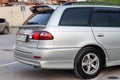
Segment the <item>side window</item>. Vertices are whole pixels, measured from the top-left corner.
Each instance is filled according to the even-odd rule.
[[[61,26],[88,26],[89,25],[89,21],[90,13],[91,9],[89,8],[70,8],[66,10],[65,11],[63,14],[59,24]]]
[[[6,20],[1,18],[0,21],[0,23],[4,23],[5,21]]]
[[[98,10],[93,13],[92,21],[92,25],[98,27],[120,27],[120,10],[118,9],[113,9],[109,10],[111,9],[107,10],[108,9],[104,10],[106,9],[102,10]]]

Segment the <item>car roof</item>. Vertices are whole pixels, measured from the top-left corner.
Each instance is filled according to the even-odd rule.
[[[79,1],[77,2],[67,2],[62,5],[65,6],[86,6],[90,7],[88,6],[93,7],[91,6],[96,7],[94,6],[99,7],[120,7],[120,4],[116,3],[106,2],[83,2]]]

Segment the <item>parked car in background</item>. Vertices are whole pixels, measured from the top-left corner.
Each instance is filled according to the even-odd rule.
[[[112,3],[83,3],[85,2],[80,3],[78,2],[74,3],[70,2],[72,3],[67,3],[55,9],[52,8],[48,6],[43,5],[37,6],[32,7],[31,10],[34,14],[35,15],[28,20],[27,20],[23,26],[19,27],[19,31],[17,33],[17,39],[15,48],[14,53],[15,59],[20,62],[34,66],[40,67],[46,69],[74,69],[75,74],[79,77],[81,78],[88,79],[96,77],[100,72],[103,67],[111,66],[120,65],[120,37],[119,39],[120,31],[120,6],[111,4]]]
[[[1,18],[0,19],[0,33],[7,34],[9,33],[9,23],[5,20],[7,19]]]

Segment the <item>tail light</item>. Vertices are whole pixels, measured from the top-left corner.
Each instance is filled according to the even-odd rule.
[[[46,31],[34,31],[32,35],[32,39],[35,40],[53,40],[54,38],[52,34]]]

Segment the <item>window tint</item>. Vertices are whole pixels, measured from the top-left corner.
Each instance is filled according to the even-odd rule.
[[[66,10],[63,14],[60,22],[59,25],[64,26],[88,26],[89,24],[90,8],[70,8]]]
[[[29,20],[28,20],[27,24],[30,25],[46,25],[51,15],[52,14],[38,14],[36,15],[32,18]]]
[[[111,10],[108,11],[107,9],[105,12],[105,8],[103,12],[102,10],[100,11],[95,11],[93,15],[92,22],[93,26],[102,27],[120,27],[120,9],[118,12],[118,9],[114,10],[116,9],[109,11]]]
[[[1,17],[0,22],[1,23],[5,22],[5,19],[2,19]]]

